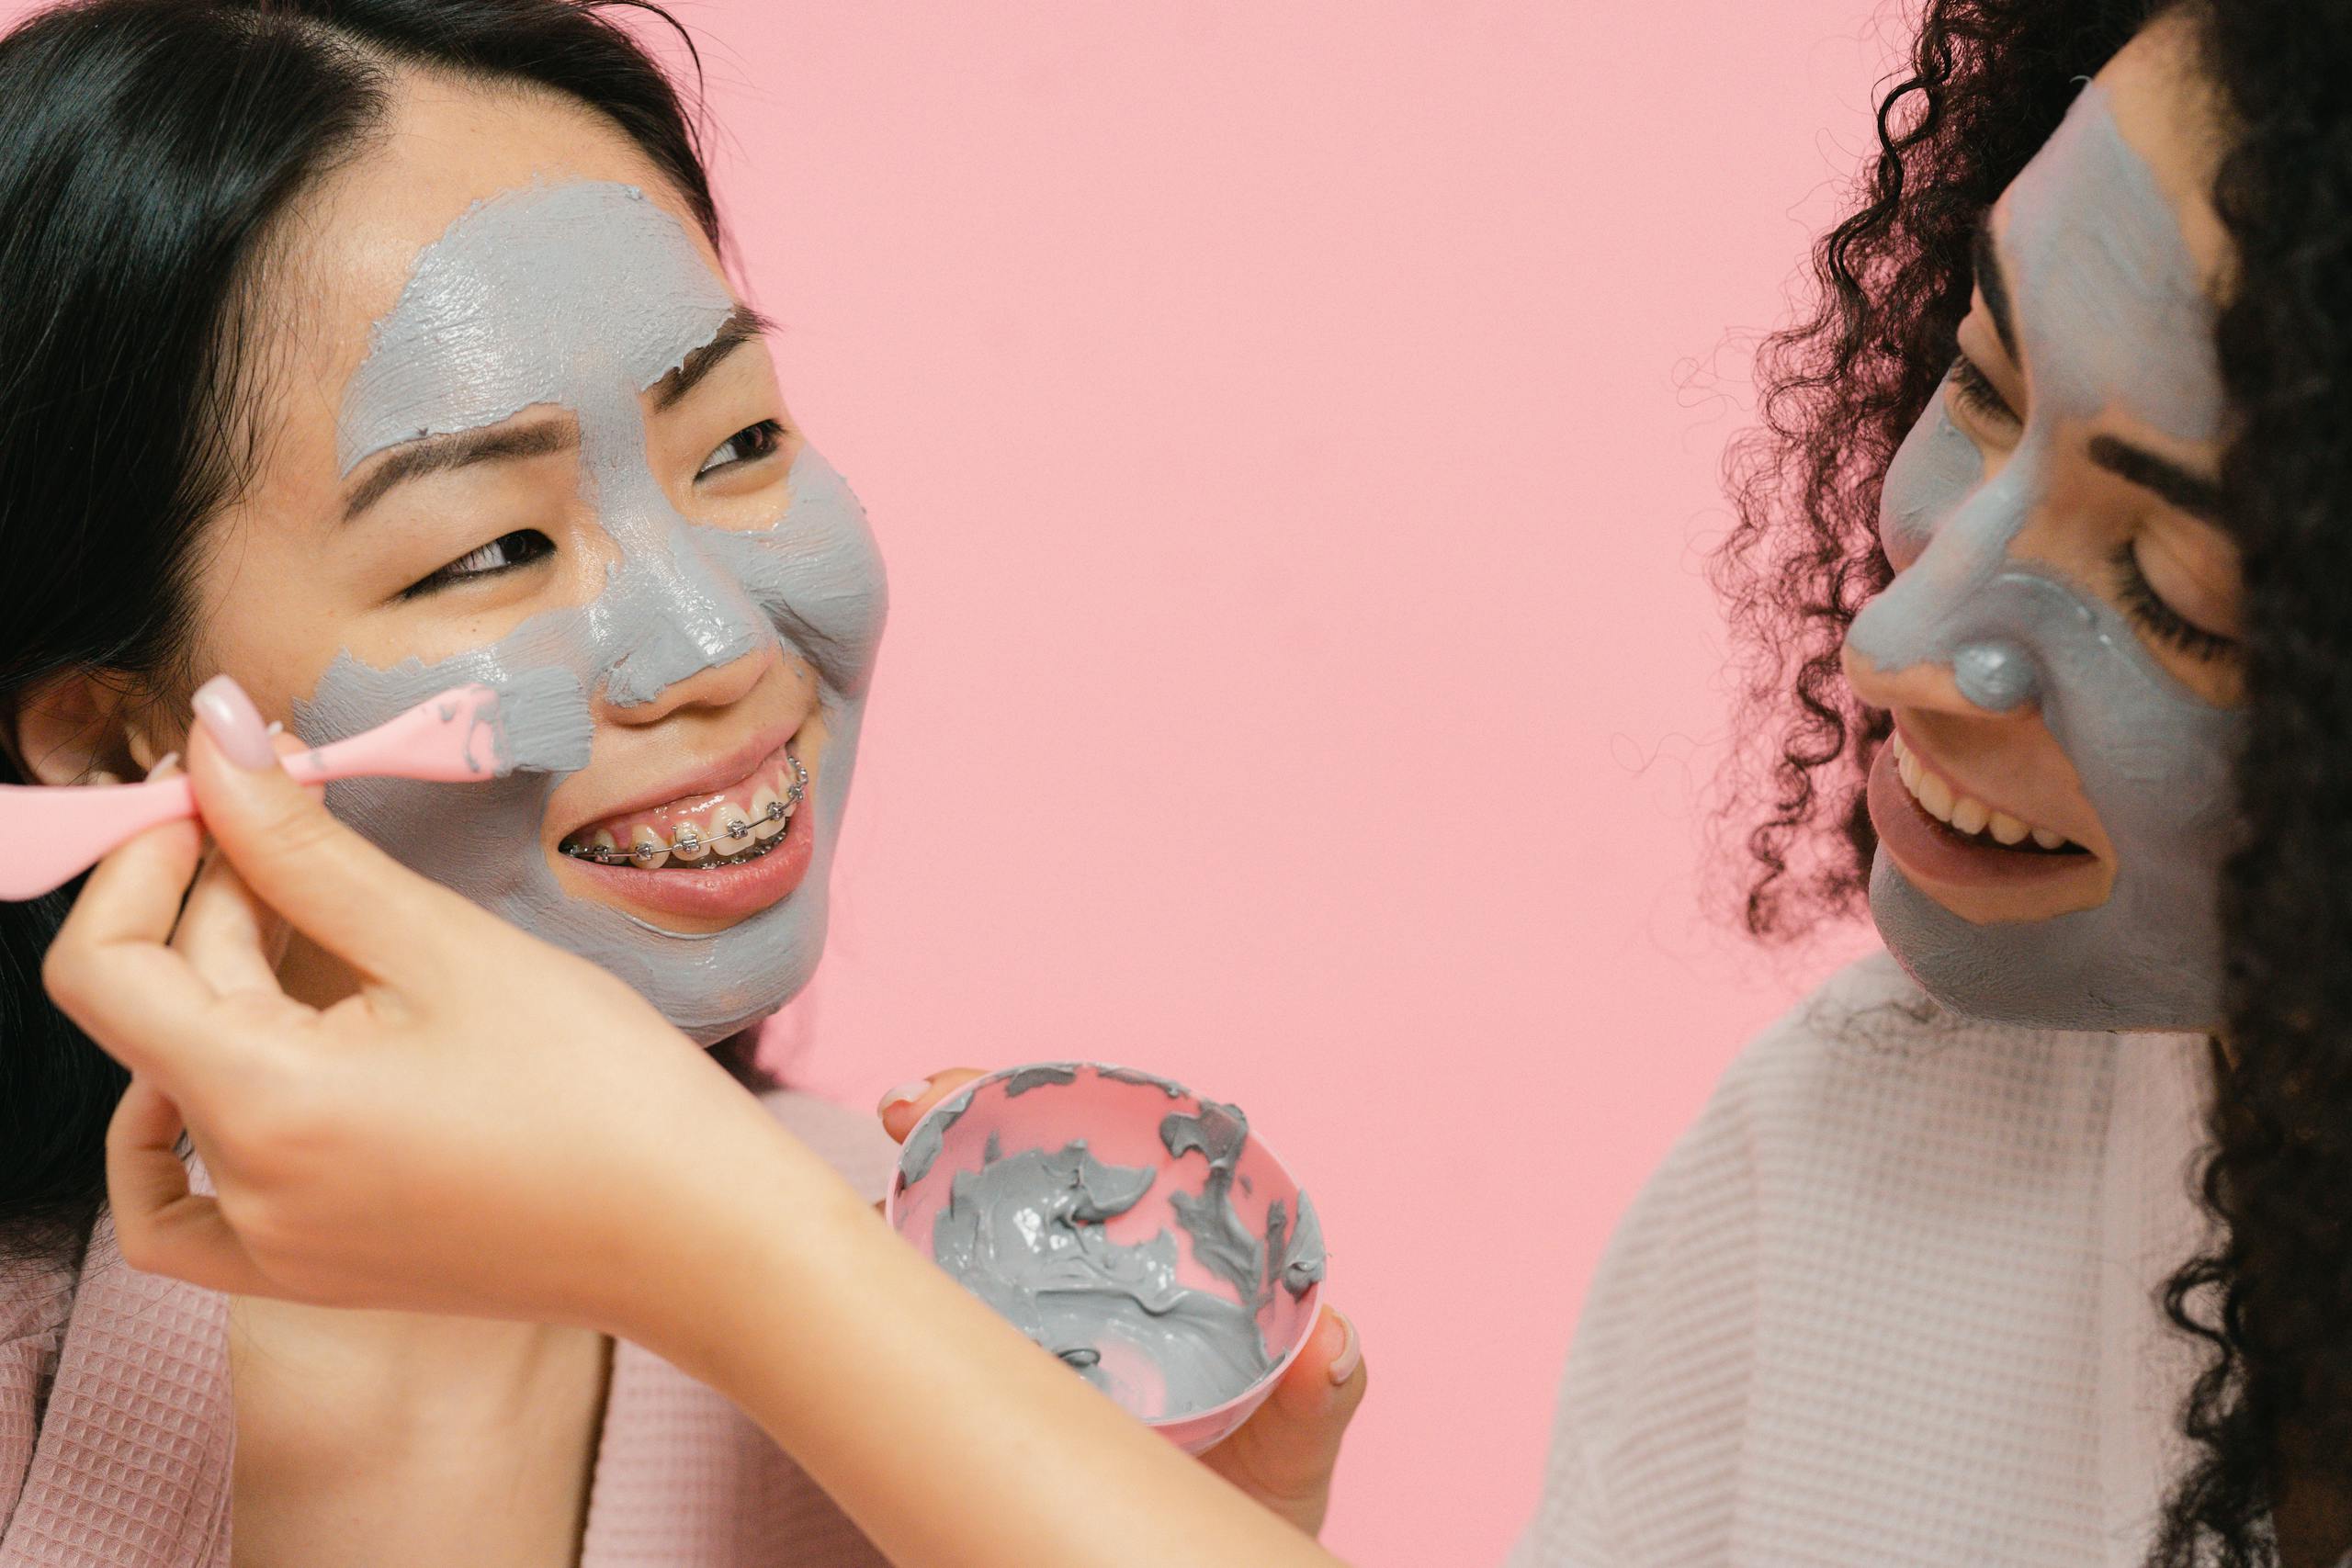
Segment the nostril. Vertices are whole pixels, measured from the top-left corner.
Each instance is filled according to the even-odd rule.
[[[1995,640],[1968,644],[1956,651],[1951,661],[1956,683],[1961,694],[1975,706],[1993,713],[2007,713],[2034,697],[2038,682],[2031,657],[2013,643]]]

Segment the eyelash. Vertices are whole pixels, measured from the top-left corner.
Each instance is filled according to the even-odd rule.
[[[554,544],[539,531],[526,529],[506,534],[437,570],[401,592],[402,599],[417,597],[457,583],[499,573],[535,561],[553,553]]]
[[[2234,640],[2200,627],[2179,615],[2157,594],[2140,566],[2132,542],[2127,539],[2117,547],[2111,558],[2119,581],[2120,597],[2129,615],[2144,629],[2200,661],[2215,661],[2233,655],[2238,648]]]
[[[1963,355],[1956,358],[1949,374],[1956,394],[1963,404],[1985,417],[2008,423],[2018,423],[2018,416],[1982,369]]]
[[[696,472],[695,479],[700,479],[738,463],[757,461],[773,455],[781,446],[785,429],[780,421],[767,417],[736,433],[718,450],[724,450],[757,432],[763,448],[748,456],[715,465],[707,465]]]

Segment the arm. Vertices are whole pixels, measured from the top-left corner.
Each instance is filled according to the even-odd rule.
[[[1101,1562],[1109,1541],[1122,1562],[1153,1565],[1331,1563],[1313,1542],[1129,1418],[905,1247],[838,1177],[627,987],[401,867],[337,823],[277,769],[238,770],[201,728],[190,739],[189,773],[219,852],[198,871],[199,837],[192,823],[161,827],[115,852],[94,875],[50,954],[44,976],[58,1002],[135,1075],[108,1138],[109,1184],[125,1258],[218,1290],[319,1302],[587,1323],[638,1340],[738,1400],[894,1560],[913,1568],[1049,1568]],[[289,922],[354,968],[360,993],[321,1010],[286,996],[271,964]],[[194,1194],[175,1147],[185,1122],[218,1191]]]
[[[1335,1558],[1125,1414],[910,1249],[810,1154],[779,1138],[769,1148],[773,1175],[737,1189],[742,1199],[711,1233],[718,1253],[744,1258],[694,1314],[647,1325],[643,1338],[670,1360],[729,1393],[823,1486],[896,1562],[989,1565],[1100,1563],[1113,1543],[1122,1564],[1329,1564]],[[789,1239],[779,1244],[773,1214],[781,1206],[796,1216]]]

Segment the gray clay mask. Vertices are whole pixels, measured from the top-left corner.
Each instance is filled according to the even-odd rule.
[[[374,326],[369,355],[347,386],[337,431],[343,472],[399,441],[499,423],[535,404],[561,405],[578,417],[582,491],[618,552],[601,592],[587,604],[538,614],[496,642],[427,665],[414,659],[380,670],[340,653],[291,720],[298,734],[316,745],[369,728],[448,685],[477,680],[504,690],[530,671],[567,671],[587,693],[623,706],[652,702],[673,684],[778,643],[816,669],[828,736],[813,795],[813,863],[796,893],[730,928],[710,934],[678,933],[562,891],[538,837],[560,775],[525,773],[467,789],[396,780],[355,780],[329,787],[330,808],[399,859],[519,926],[615,972],[695,1039],[709,1044],[771,1012],[807,983],[822,947],[829,868],[852,777],[865,691],[886,613],[884,570],[859,506],[838,474],[805,447],[788,474],[788,505],[764,528],[701,526],[678,513],[647,464],[639,394],[715,335],[735,306],[679,222],[631,186],[583,181],[518,188],[476,204],[420,255],[392,311]]]
[[[2008,460],[1989,481],[1973,446],[1946,417],[1941,392],[1899,449],[1886,473],[1881,526],[1891,555],[1911,563],[1854,621],[1849,646],[1887,672],[1929,661],[1951,666],[1964,698],[1995,715],[2032,702],[2074,767],[2117,857],[2112,892],[2101,906],[2035,921],[1973,924],[1926,895],[1881,850],[1869,889],[1872,916],[1891,951],[1933,996],[1963,1014],[2036,1026],[2092,1029],[2207,1029],[2219,1021],[2222,949],[2216,913],[2221,867],[2234,840],[2237,818],[2230,780],[2244,719],[2190,691],[2155,661],[2129,620],[2096,591],[2011,549],[2049,488],[2051,466],[2068,426],[2119,407],[2188,442],[2213,440],[2223,412],[2211,310],[2175,219],[2152,173],[2118,130],[2104,88],[2092,83],[2011,188],[2003,247],[2010,259],[2019,350],[2032,389],[2025,427]]]

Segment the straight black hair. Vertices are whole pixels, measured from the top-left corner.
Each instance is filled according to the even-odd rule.
[[[200,530],[247,482],[258,434],[246,415],[254,334],[248,285],[277,221],[324,175],[359,152],[386,116],[393,71],[407,66],[550,90],[598,110],[636,142],[682,195],[716,248],[720,230],[694,124],[674,82],[612,14],[644,11],[675,30],[699,69],[691,39],[651,0],[79,0],[41,13],[0,39],[0,558],[10,563],[10,612],[0,619],[0,706],[12,715],[43,678],[72,670],[110,671],[152,690],[182,690],[190,629],[187,583]],[[0,1268],[70,1266],[104,1204],[103,1133],[126,1080],[122,1070],[51,1004],[39,980],[43,957],[80,883],[28,903],[0,903]],[[0,782],[31,783],[20,760],[0,746]]]

